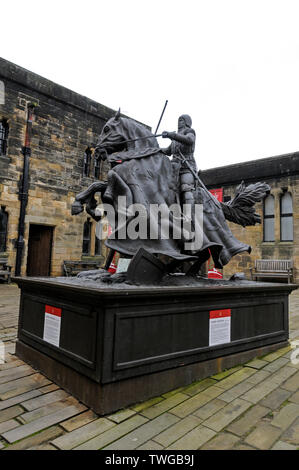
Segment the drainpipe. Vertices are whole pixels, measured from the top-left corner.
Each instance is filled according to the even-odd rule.
[[[29,177],[29,162],[31,154],[31,146],[32,124],[35,105],[34,103],[28,103],[27,118],[25,138],[25,144],[22,148],[22,153],[24,158],[23,169],[23,173],[20,180],[19,198],[20,202],[20,212],[18,228],[18,236],[17,240],[16,245],[17,252],[16,253],[15,276],[20,276],[21,272],[22,257],[24,245],[25,220],[26,212],[26,208],[28,201]]]

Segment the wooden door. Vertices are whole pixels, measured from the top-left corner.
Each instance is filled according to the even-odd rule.
[[[31,224],[29,232],[28,248],[27,265],[27,276],[50,276],[51,262],[52,245],[53,235],[53,227],[48,226]]]

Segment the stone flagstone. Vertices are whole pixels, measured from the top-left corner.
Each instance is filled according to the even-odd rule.
[[[69,450],[87,441],[111,428],[115,426],[115,423],[105,418],[100,418],[96,420],[75,430],[60,437],[52,441],[52,444],[56,447],[62,450]]]
[[[244,400],[237,398],[225,407],[220,410],[215,414],[203,422],[204,426],[208,427],[218,432],[220,431],[234,420],[248,409],[252,405]]]
[[[147,419],[138,415],[136,415],[131,418],[108,430],[91,439],[76,447],[75,446],[75,450],[96,450],[101,449],[106,446],[120,439],[127,434],[131,432],[135,429],[140,427],[148,421]]]
[[[272,426],[271,424],[265,423],[261,423],[246,437],[245,442],[254,447],[261,450],[265,450],[270,449],[275,442],[280,436],[282,431],[276,427]]]
[[[71,417],[72,416],[80,412],[80,407],[76,406],[70,406],[61,410],[36,420],[28,424],[23,425],[18,427],[18,428],[4,433],[3,436],[8,442],[12,443],[39,431],[43,429],[51,426]]]

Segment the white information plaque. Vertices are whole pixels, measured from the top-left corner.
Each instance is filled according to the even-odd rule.
[[[60,342],[61,318],[61,308],[51,307],[53,306],[45,305],[45,318],[44,325],[43,340],[58,347]]]
[[[212,346],[231,342],[231,309],[224,309],[222,310],[216,310],[210,311],[209,330],[209,346]]]

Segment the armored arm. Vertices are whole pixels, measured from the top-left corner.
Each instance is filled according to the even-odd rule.
[[[168,132],[164,131],[162,134],[163,139],[164,138],[168,138],[184,144],[191,145],[195,143],[195,134],[190,128],[190,133],[189,131],[186,135],[174,132]]]

